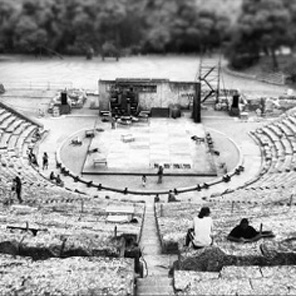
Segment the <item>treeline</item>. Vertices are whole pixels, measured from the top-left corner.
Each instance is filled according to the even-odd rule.
[[[139,53],[154,52],[158,53],[169,52],[195,52],[217,48],[226,37],[230,23],[228,18],[214,11],[202,8],[196,4],[196,0],[113,0],[0,0],[0,52],[16,52],[29,53],[46,48],[60,53],[73,54],[82,54],[90,48],[99,53],[106,44],[115,46],[118,50],[133,53]]]
[[[100,54],[104,51],[117,51],[122,54],[155,53],[176,53],[209,52],[222,48],[230,59],[234,67],[247,66],[251,64],[263,54],[270,55],[273,59],[275,68],[277,66],[276,51],[283,46],[294,47],[296,38],[296,0],[235,0],[229,1],[199,0],[30,0],[0,0],[0,52],[21,53],[57,52],[61,54],[84,54],[91,52]],[[234,2],[241,3],[239,9],[233,10]]]

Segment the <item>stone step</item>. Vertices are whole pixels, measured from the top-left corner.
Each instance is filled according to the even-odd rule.
[[[137,292],[137,296],[171,296],[175,295],[174,291],[165,291],[161,290],[153,291],[155,290],[147,291],[142,291],[141,289]]]
[[[149,275],[152,276],[163,277],[168,275],[168,271],[160,268],[157,268],[153,269],[153,271],[150,271]]]
[[[174,295],[174,291],[172,285],[172,279],[165,276],[161,276],[158,275],[154,276],[149,276],[146,278],[137,280],[137,296],[148,296],[153,295],[157,296]]]
[[[167,286],[172,285],[172,278],[166,277],[162,277],[156,276],[158,277],[153,276],[149,276],[146,278],[138,278],[137,281],[137,286]]]
[[[156,255],[161,253],[161,248],[159,246],[155,245],[151,245],[149,246],[145,245],[143,252],[144,255]]]
[[[147,218],[155,220],[154,211],[149,211],[147,212],[146,210],[145,215],[146,220]]]
[[[158,239],[157,229],[155,228],[154,230],[150,228],[148,228],[148,229],[144,227],[143,230],[142,237],[149,236],[151,237],[152,236]]]
[[[150,224],[148,221],[146,221],[143,227],[143,230],[149,231],[149,230],[153,231],[153,232],[157,230],[156,225],[151,222]]]
[[[145,239],[145,237],[141,239],[140,244],[140,245],[146,249],[150,247],[157,246],[160,248],[161,248],[161,244],[160,244],[159,240],[150,237],[146,237]]]
[[[160,243],[157,237],[154,238],[150,236],[146,236],[148,237],[142,237],[141,240],[141,244],[144,246],[148,245],[146,244],[152,245],[156,245],[160,246]]]
[[[151,275],[154,269],[161,270],[168,275],[169,270],[172,266],[174,261],[178,260],[177,259],[177,256],[170,256],[151,254],[145,254],[145,249],[144,252],[144,256],[143,256],[148,265],[148,273]]]

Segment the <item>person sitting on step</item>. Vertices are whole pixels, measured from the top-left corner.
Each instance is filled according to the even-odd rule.
[[[64,183],[61,179],[59,173],[56,177],[56,184],[63,187],[64,185]]]
[[[264,237],[274,237],[274,235],[272,231],[262,231],[262,228],[259,232],[249,225],[249,223],[248,219],[244,218],[243,218],[240,223],[240,224],[233,228],[227,237],[228,240],[235,242],[240,242],[245,243],[250,242],[254,242]]]
[[[199,249],[213,244],[213,234],[212,236],[213,223],[212,219],[210,216],[210,211],[209,207],[202,207],[197,217],[194,217],[192,225],[192,228],[188,229],[188,233],[187,231],[185,246],[188,247],[191,242],[194,249]]]
[[[173,202],[179,202],[181,201],[176,198],[174,192],[173,194],[173,190],[169,190],[168,199],[168,203]]]

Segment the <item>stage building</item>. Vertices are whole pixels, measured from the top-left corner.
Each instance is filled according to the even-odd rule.
[[[177,107],[184,110],[191,110],[195,122],[200,122],[200,84],[197,82],[182,82],[171,81],[168,79],[148,79],[126,78],[118,78],[114,80],[99,80],[99,107],[101,112],[108,111],[112,111],[112,115],[136,115],[141,111],[149,111],[151,116],[160,117],[170,117],[172,114],[172,110]]]

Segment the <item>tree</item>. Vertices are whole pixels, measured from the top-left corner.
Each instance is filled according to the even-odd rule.
[[[21,10],[21,4],[16,0],[0,0],[0,50],[5,51],[5,50],[12,51],[13,49],[13,38],[15,23]]]
[[[288,44],[289,37],[287,32],[290,25],[291,17],[290,13],[281,0],[244,0],[243,3],[241,16],[237,24],[237,28],[233,33],[232,43],[230,49],[233,55],[232,54],[233,61],[240,56],[250,57],[250,60],[258,58],[263,52],[267,55],[271,55],[274,69],[278,69],[278,64],[276,56],[276,51],[282,46]]]
[[[196,1],[194,0],[183,1],[175,0],[167,1],[155,0],[151,0],[146,3],[147,9],[147,22],[149,27],[147,37],[146,44],[150,45],[150,49],[156,48],[156,51],[163,50],[178,52],[192,52],[207,51],[214,47],[219,47],[230,24],[229,19],[219,14],[217,11],[203,8],[203,6],[197,6]]]
[[[45,45],[47,41],[47,32],[43,29],[39,27],[37,22],[36,22],[32,19],[26,16],[22,16],[16,25],[15,30],[15,38],[14,43],[16,47],[17,48],[22,49],[27,52],[31,52],[37,49],[38,47],[45,46]]]
[[[286,33],[287,35],[287,42],[290,47],[293,50],[295,48],[296,40],[296,0],[283,0],[283,4],[289,12],[290,14],[290,23]]]
[[[52,50],[56,48],[61,36],[61,29],[57,22],[55,11],[58,1],[54,0],[41,0],[37,2],[33,0],[22,0],[22,6],[15,24],[13,35],[14,48],[19,51],[26,52],[39,52],[42,48],[47,49],[47,48]]]
[[[96,24],[96,33],[100,35],[101,45],[107,42],[114,44],[117,49],[121,47],[121,42],[120,27],[124,20],[127,16],[126,5],[126,0],[101,0],[100,7],[97,17]]]
[[[227,29],[228,20],[220,14],[209,9],[202,9],[196,0],[188,0],[184,1],[176,0],[56,0],[0,0],[0,50],[27,52],[36,52],[42,49],[46,49],[50,52],[57,51],[62,53],[85,54],[87,50],[93,49],[97,52],[101,50],[103,44],[113,44],[118,50],[123,49],[131,53],[146,52],[197,52],[202,48],[208,50],[219,46],[225,35],[224,29]]]

